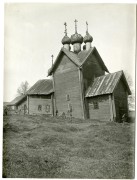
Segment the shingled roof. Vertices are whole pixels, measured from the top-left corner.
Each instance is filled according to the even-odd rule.
[[[94,80],[93,84],[88,88],[86,95],[86,97],[92,97],[100,95],[109,94],[113,93],[114,90],[118,83],[121,78],[123,78],[123,81],[127,88],[129,96],[131,93],[131,92],[127,82],[124,74],[123,71],[117,71],[119,72],[112,73],[98,77]]]
[[[88,50],[85,50],[81,51],[77,54],[64,48],[61,48],[61,49],[52,67],[52,68],[49,69],[48,74],[49,75],[51,75],[55,68],[59,60],[59,58],[63,52],[75,65],[77,65],[79,67],[83,65],[91,54],[94,52],[95,52],[98,57],[98,59],[97,59],[102,67],[106,72],[109,72],[103,61],[98,52],[96,48],[95,47],[91,47],[93,48],[89,48],[91,49],[87,51]]]
[[[52,93],[53,91],[53,83],[51,79],[41,79],[43,80],[38,80],[27,92],[28,95],[34,94],[34,95],[38,94],[36,95],[47,95]]]
[[[17,97],[6,105],[11,106],[19,104],[22,100],[26,98],[26,95],[22,95]]]

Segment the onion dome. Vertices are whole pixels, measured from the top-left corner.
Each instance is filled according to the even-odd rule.
[[[77,22],[79,22],[75,19],[74,23],[75,21],[75,34],[71,35],[71,44],[73,45],[75,43],[80,43],[80,45],[83,41],[83,37],[79,34],[77,32]]]
[[[75,43],[80,43],[80,45],[83,41],[83,38],[80,34],[76,33],[72,35],[71,36],[71,44],[73,45]]]
[[[93,37],[87,32],[86,31],[86,35],[83,40],[85,42],[83,43],[92,42],[93,41]]]
[[[64,45],[65,44],[70,44],[71,43],[71,39],[66,35],[65,35],[62,40],[62,44]]]
[[[88,33],[88,22],[86,22],[86,28],[87,26],[86,35],[84,38],[84,43],[91,42],[93,41],[93,37]]]

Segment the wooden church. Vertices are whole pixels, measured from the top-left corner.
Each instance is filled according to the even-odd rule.
[[[93,39],[88,30],[88,24],[86,23],[87,27],[86,34],[84,38],[77,32],[77,22],[75,19],[75,32],[70,39],[67,35],[66,22],[65,25],[65,35],[62,40],[63,47],[61,49],[54,63],[50,69],[49,68],[48,75],[52,78],[49,80],[42,80],[33,85],[27,93],[27,104],[28,114],[50,114],[56,116],[63,115],[67,117],[73,117],[85,119],[89,118],[92,119],[97,119],[111,121],[120,121],[123,115],[128,116],[128,97],[131,93],[130,89],[127,82],[123,71],[119,71],[114,73],[109,73],[109,72],[100,55],[96,48],[92,47],[92,43]],[[72,51],[69,44],[73,45],[73,49]],[[81,45],[84,43],[84,46]]]

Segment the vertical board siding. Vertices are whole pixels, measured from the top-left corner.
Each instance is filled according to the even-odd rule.
[[[49,99],[43,98],[39,98],[38,96],[38,98],[30,96],[29,97],[29,114],[47,114],[51,115],[53,110],[52,109],[52,100],[48,98]],[[48,113],[46,110],[47,105],[51,106],[50,107],[50,111]],[[41,105],[42,106],[42,110],[40,111],[38,110],[38,106]]]
[[[95,77],[99,77],[100,76],[105,75],[105,72],[102,68],[100,64],[99,64],[97,59],[95,55],[93,54],[94,55],[90,55],[87,60],[83,67],[83,73],[84,83],[85,89],[84,87],[85,91],[89,86],[89,84],[90,86],[92,82],[93,83]]]
[[[90,119],[94,119],[105,120],[110,121],[111,117],[110,112],[109,97],[108,95],[101,95],[103,96],[91,97],[93,98],[88,98],[89,112],[89,117]],[[98,109],[94,109],[93,101],[94,102],[98,102],[99,109],[98,107]]]
[[[27,114],[28,112],[27,100],[23,101],[19,106],[18,104],[18,108],[19,114]],[[25,111],[24,109],[24,105],[26,105],[27,109]]]
[[[127,93],[126,88],[123,83],[122,80],[120,80],[117,86],[114,91],[114,99],[115,103],[116,115],[116,119],[117,121],[121,121],[122,117],[123,113],[124,114],[128,115],[128,104]]]
[[[56,102],[56,106],[59,115],[62,115],[62,113],[65,113],[66,116],[69,116],[68,112],[69,108],[69,103],[72,107],[72,116],[75,117],[79,118],[83,118],[82,104],[81,99],[81,92],[79,78],[78,69],[74,63],[70,61],[66,55],[64,55],[61,60],[54,74],[55,92]],[[66,99],[67,95],[69,95],[69,100]]]
[[[93,82],[95,77],[96,77],[100,76],[105,75],[105,71],[103,70],[101,66],[98,62],[97,57],[93,54],[89,56],[83,67],[83,76],[84,92],[84,96],[86,93],[86,91],[88,88]],[[88,119],[91,116],[89,108],[88,101],[89,100],[85,99],[85,113]],[[97,113],[94,110],[94,114]],[[92,115],[94,116],[96,115],[94,115]]]

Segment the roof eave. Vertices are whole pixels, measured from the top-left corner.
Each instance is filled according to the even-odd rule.
[[[97,51],[96,47],[94,47],[95,51],[100,59],[102,60],[103,64],[102,64],[106,72],[110,73],[103,61],[98,51]]]
[[[49,72],[48,71],[48,76],[52,75],[53,70],[58,60],[58,59],[62,52],[62,47],[56,59]]]
[[[53,90],[52,92],[46,93],[30,93],[26,95],[49,95],[55,92]]]
[[[89,96],[87,95],[84,97],[88,98],[92,97],[90,98],[95,97],[104,95],[108,95],[113,93],[111,92],[107,93],[106,93],[95,95],[91,96],[93,95]]]

